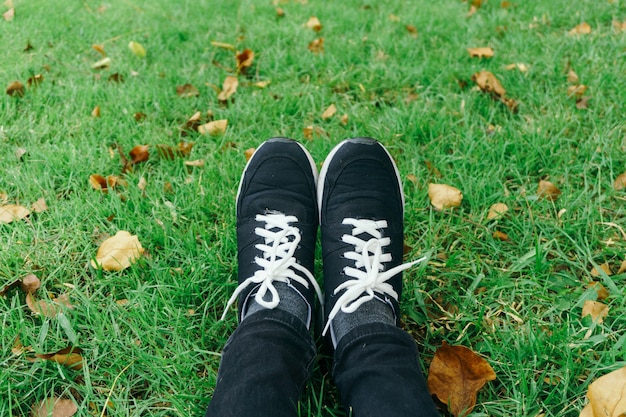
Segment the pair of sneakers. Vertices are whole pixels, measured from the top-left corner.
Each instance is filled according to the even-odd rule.
[[[291,304],[291,310],[310,328],[317,296],[323,308],[325,326],[323,333],[330,331],[333,343],[338,343],[333,320],[367,310],[362,305],[375,298],[387,311],[395,324],[399,315],[398,303],[402,287],[402,271],[423,259],[402,265],[403,245],[403,217],[404,197],[397,167],[385,147],[374,139],[364,138],[348,139],[337,145],[326,158],[318,178],[316,166],[309,152],[299,143],[287,138],[272,138],[259,146],[244,169],[237,196],[238,285],[225,310],[238,298],[240,320],[260,309],[278,308],[281,302]],[[317,227],[321,229],[325,296],[313,275]]]

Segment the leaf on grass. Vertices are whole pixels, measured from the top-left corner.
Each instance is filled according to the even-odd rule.
[[[596,281],[590,282],[587,287],[587,288],[592,289],[597,292],[597,300],[602,301],[609,297],[609,294],[605,287],[599,282]]]
[[[576,108],[579,109],[587,109],[589,106],[589,102],[591,98],[590,96],[582,96],[584,97],[577,98],[576,101]]]
[[[44,198],[43,197],[38,199],[35,203],[33,203],[31,207],[33,212],[40,213],[41,213],[47,210],[48,208],[47,204]]]
[[[589,402],[579,417],[620,417],[626,415],[626,367],[622,367],[599,378],[590,384],[587,393]]]
[[[100,106],[96,105],[98,106],[95,106],[91,113],[91,116],[95,118],[99,118],[101,115],[101,113]]]
[[[231,44],[217,41],[211,41],[211,45],[214,47],[224,49],[235,51],[235,46]]]
[[[27,83],[27,84],[29,87],[33,86],[37,86],[41,84],[43,82],[44,78],[42,74],[37,74],[28,78]]]
[[[470,57],[485,58],[490,58],[494,56],[494,52],[493,48],[489,47],[478,47],[476,48],[467,48],[468,54],[469,52]]]
[[[513,64],[509,64],[504,67],[507,70],[514,70],[516,69],[523,73],[529,72],[528,71],[528,67],[526,64],[522,63],[511,63]]]
[[[13,343],[11,351],[13,355],[18,356],[19,356],[27,352],[32,352],[33,348],[29,346],[23,346],[23,345],[19,336],[20,335],[18,335]]]
[[[461,206],[460,205],[464,196],[461,191],[455,187],[444,184],[436,184],[430,183],[428,186],[428,195],[432,205],[439,210]]]
[[[20,280],[20,286],[22,290],[26,293],[33,293],[37,291],[41,286],[41,282],[37,276],[33,274],[29,274],[25,276]]]
[[[81,354],[82,350],[77,347],[69,346],[54,353],[42,354],[36,354],[35,356],[41,359],[55,362],[59,364],[75,370],[80,370],[83,366],[82,362],[83,358]]]
[[[184,161],[184,165],[188,166],[197,167],[203,167],[205,163],[206,162],[202,159],[197,159],[199,160],[188,161]]]
[[[145,191],[146,187],[147,187],[147,183],[146,179],[142,176],[139,180],[137,185],[138,187],[141,191]]]
[[[537,196],[542,199],[545,199],[549,201],[556,201],[561,194],[561,192],[556,185],[549,181],[545,180],[540,180],[537,191]]]
[[[147,161],[149,158],[149,149],[148,145],[137,145],[128,153],[131,158],[131,163],[132,165]]]
[[[583,306],[582,310],[581,319],[588,315],[591,316],[592,321],[598,324],[602,323],[604,318],[608,316],[608,306],[600,302],[591,300],[586,300]]]
[[[15,11],[13,7],[12,7],[4,13],[3,14],[3,19],[8,22],[13,20],[15,16]]]
[[[15,279],[12,281],[10,281],[3,284],[0,288],[0,296],[5,296],[6,293],[12,289],[17,287],[21,285],[21,280],[19,279]]]
[[[487,217],[487,221],[497,219],[501,219],[508,210],[508,206],[506,204],[502,203],[494,203],[490,208]]]
[[[616,21],[618,20],[613,20],[612,23],[613,28],[615,32],[622,32],[626,31],[626,21],[622,22]]]
[[[132,235],[126,231],[118,231],[116,235],[105,240],[101,245],[97,252],[95,259],[91,261],[91,265],[95,268],[101,268],[106,271],[119,271],[127,268],[143,254],[144,250],[136,235]]]
[[[306,24],[306,27],[317,32],[321,31],[322,27],[322,25],[320,21],[316,16],[311,16],[313,17],[310,17]]]
[[[568,71],[567,78],[567,82],[574,84],[578,84],[579,82],[579,78],[577,74],[572,70],[571,69]]]
[[[349,120],[349,116],[347,114],[343,114],[340,119],[341,124],[344,125],[344,126],[348,124]]]
[[[324,51],[324,38],[319,38],[312,41],[308,44],[308,48],[311,52],[316,54],[319,53],[323,53]]]
[[[16,220],[20,220],[25,218],[30,214],[30,210],[20,205],[8,204],[9,205],[0,206],[0,224],[3,223],[7,224],[12,222]]]
[[[33,294],[30,291],[26,296],[26,304],[31,311],[37,315],[41,314],[42,315],[49,318],[53,318],[63,311],[63,308],[73,309],[74,306],[71,303],[67,294],[62,294],[55,298],[49,301],[45,300],[37,300]]]
[[[217,120],[198,126],[198,131],[200,134],[214,136],[220,135],[225,133],[228,123],[228,119],[223,119]]]
[[[105,68],[109,66],[111,62],[111,58],[109,57],[105,57],[91,65],[92,69],[100,69]]]
[[[191,84],[187,83],[188,84],[181,85],[176,87],[176,92],[179,97],[186,98],[199,96],[199,91],[196,87]]]
[[[124,77],[122,74],[118,73],[113,73],[108,77],[108,81],[111,82],[115,82],[120,83],[124,82]]]
[[[508,235],[506,233],[496,230],[495,230],[492,235],[493,238],[497,240],[504,241],[508,241],[509,239]]]
[[[483,70],[472,75],[472,79],[483,92],[491,95],[496,100],[500,101],[508,107],[512,112],[517,112],[518,104],[516,100],[506,97],[506,91],[500,82],[493,73]]]
[[[254,60],[255,55],[252,50],[246,48],[241,52],[236,54],[237,72],[245,73],[247,69],[251,67]]]
[[[140,58],[144,58],[146,55],[146,51],[144,47],[139,43],[134,41],[130,41],[128,45],[129,48],[134,55]]]
[[[333,104],[331,104],[328,108],[327,107],[323,113],[322,112],[321,118],[324,120],[326,120],[333,117],[336,114],[337,110],[336,106]]]
[[[276,16],[280,18],[284,17],[285,15],[285,10],[280,7],[276,7],[275,12],[276,10]]]
[[[588,87],[585,85],[579,84],[581,85],[573,85],[568,87],[567,92],[568,97],[575,97],[579,98],[583,96],[587,90]]]
[[[127,182],[123,179],[118,176],[114,175],[110,175],[106,177],[106,178],[99,174],[93,174],[89,176],[89,181],[93,189],[107,193],[109,189],[114,189],[119,186],[127,187]]]
[[[465,416],[471,412],[476,403],[477,392],[488,382],[496,379],[495,373],[487,361],[469,349],[463,346],[450,346],[444,341],[442,345],[436,352],[430,365],[427,383],[430,393],[436,396],[442,403],[447,404],[451,413],[456,417]]]
[[[107,55],[104,49],[104,45],[102,44],[93,44],[92,46],[92,50],[93,49],[99,53],[104,57]]]
[[[6,93],[10,96],[18,97],[22,97],[23,96],[25,92],[24,85],[19,81],[13,81],[7,86]]]
[[[63,399],[55,397],[51,397],[42,401],[33,408],[33,417],[71,417],[75,415],[78,409],[75,403],[69,399]]]
[[[408,23],[405,27],[410,35],[414,38],[417,38],[418,36],[418,31],[416,27],[412,25],[408,25]]]
[[[611,276],[612,274],[609,264],[605,262],[605,263],[599,265],[599,267],[606,275]],[[591,271],[590,272],[591,276],[595,278],[599,277],[601,274],[597,268],[593,267]]]
[[[147,117],[147,115],[145,113],[141,112],[137,112],[133,114],[133,119],[134,117],[135,121],[140,122],[146,119]]]
[[[620,191],[625,189],[626,187],[626,172],[625,172],[621,174],[614,180],[613,187],[616,191]]]
[[[256,150],[255,148],[249,148],[244,151],[244,154],[246,161],[249,161],[252,156]]]
[[[238,83],[238,78],[234,76],[227,76],[223,83],[222,89],[217,98],[220,102],[224,103],[237,91]]]
[[[592,30],[591,26],[588,23],[584,22],[580,24],[571,29],[568,33],[570,35],[581,35],[590,34]]]
[[[311,126],[311,125],[304,128],[303,129],[303,134],[307,140],[313,140],[315,136],[316,137],[328,136],[328,135],[322,128],[315,126]]]

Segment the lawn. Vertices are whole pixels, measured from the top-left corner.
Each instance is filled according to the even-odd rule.
[[[25,416],[45,398],[55,396],[73,400],[80,416],[201,416],[212,394],[223,345],[236,326],[235,311],[218,321],[236,284],[235,194],[247,151],[271,136],[289,136],[303,143],[319,164],[334,145],[346,137],[369,136],[382,140],[398,163],[407,199],[405,229],[408,261],[432,249],[434,255],[428,264],[405,272],[402,325],[417,339],[425,370],[442,343],[467,346],[490,362],[498,378],[480,391],[472,416],[579,416],[589,382],[626,364],[626,274],[619,270],[626,253],[626,191],[615,189],[614,180],[626,170],[626,30],[626,3],[619,1],[488,1],[468,15],[471,5],[457,0],[323,1],[310,0],[170,1],[93,0],[60,2],[13,0],[14,16],[0,19],[0,87],[19,80],[25,90],[0,95],[0,205],[17,204],[29,208],[42,197],[48,207],[21,220],[0,225],[0,287],[32,273],[42,281],[36,297],[47,302],[66,293],[71,306],[48,318],[30,311],[24,291],[13,287],[0,297],[0,416]],[[91,267],[101,241],[121,230],[137,235],[146,252],[136,264],[117,273]],[[302,416],[344,416],[323,360],[302,400]],[[447,184],[463,191],[461,206],[437,211],[429,202],[428,184]],[[482,70],[493,72],[517,107],[515,112],[494,94],[480,90],[472,76]],[[52,353],[71,346],[80,347],[83,367],[77,370],[49,360],[33,360],[33,355]],[[201,112],[201,123],[227,119],[227,130],[211,135],[184,128],[194,113]],[[602,322],[581,315],[588,299],[609,307]],[[89,177],[116,175],[123,183],[105,192],[95,189]],[[238,90],[224,101],[217,98],[227,75],[238,76]],[[132,148],[147,144],[148,161],[123,164]],[[486,220],[490,206],[503,202],[510,209],[500,219]],[[247,49],[254,52],[252,66],[237,68],[236,54]],[[466,48],[493,47],[494,57],[471,57]],[[541,180],[550,181],[561,193],[545,196],[537,189]],[[312,15],[320,18],[319,32],[305,25]],[[128,48],[131,41],[144,46],[145,58]],[[186,83],[196,87],[188,97],[176,91]],[[588,23],[591,33],[574,34],[581,23]],[[332,117],[321,117],[332,103],[338,110]],[[93,65],[108,56],[108,66]]]

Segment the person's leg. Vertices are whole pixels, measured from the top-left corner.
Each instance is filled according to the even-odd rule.
[[[298,401],[315,357],[315,347],[309,330],[314,316],[315,294],[321,299],[321,292],[312,274],[313,268],[318,216],[315,194],[317,170],[308,152],[296,142],[282,138],[275,138],[263,143],[252,156],[243,173],[237,196],[238,285],[225,310],[238,298],[240,324],[227,343],[222,354],[215,391],[205,416],[296,416]]]
[[[335,351],[334,355],[333,376],[341,395],[342,402],[349,414],[358,417],[391,415],[395,417],[412,416],[439,416],[426,386],[415,341],[397,326],[402,285],[402,271],[414,263],[402,264],[404,199],[400,178],[394,162],[384,147],[373,139],[359,138],[345,141],[335,147],[323,165],[318,187],[324,270],[326,327],[323,332],[329,332]]]

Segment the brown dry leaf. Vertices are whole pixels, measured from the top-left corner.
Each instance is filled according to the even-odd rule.
[[[614,180],[613,186],[616,191],[620,191],[625,189],[626,187],[626,172],[625,172],[621,174]]]
[[[25,276],[20,280],[20,286],[22,290],[26,293],[33,293],[39,289],[41,285],[41,282],[37,276],[33,274],[29,274]]]
[[[20,205],[8,204],[9,205],[0,206],[0,223],[8,224],[16,220],[20,220],[25,218],[30,214],[30,210]]]
[[[133,114],[133,118],[138,122],[140,122],[146,119],[147,117],[147,115],[145,113],[141,112],[137,112]]]
[[[176,92],[179,97],[186,98],[199,96],[199,91],[196,87],[191,84],[187,83],[188,84],[181,85],[176,87]]]
[[[188,161],[184,161],[184,165],[188,166],[197,167],[203,167],[205,163],[206,162],[202,159],[197,159],[199,160]]]
[[[561,194],[561,191],[552,182],[545,180],[540,180],[537,191],[537,196],[542,199],[545,199],[549,201],[556,201]]]
[[[6,93],[10,96],[21,97],[23,96],[25,92],[24,85],[19,81],[13,81],[7,86]]]
[[[528,67],[526,64],[522,63],[511,63],[513,64],[509,64],[504,67],[507,70],[514,70],[516,69],[523,73],[529,72],[528,71]]]
[[[587,90],[588,87],[585,85],[579,84],[581,85],[573,85],[568,87],[567,92],[568,97],[572,97],[573,96],[579,98],[583,96]]]
[[[494,52],[493,48],[489,47],[478,47],[476,48],[467,48],[468,54],[469,52],[470,57],[485,58],[490,58],[494,56]]]
[[[305,138],[309,140],[313,140],[314,138],[315,137],[328,136],[326,132],[321,128],[316,126],[311,126],[311,125],[304,128],[303,129],[303,134]]]
[[[35,203],[33,203],[31,207],[33,212],[40,213],[46,211],[48,208],[47,204],[44,198],[43,197],[38,199]]]
[[[220,120],[216,120],[205,124],[198,127],[198,131],[200,134],[207,135],[215,136],[219,135],[224,134],[228,124],[228,119],[222,119]]]
[[[448,404],[449,410],[455,417],[465,416],[471,412],[475,405],[477,392],[488,382],[496,379],[495,373],[487,361],[469,349],[463,346],[450,346],[444,341],[442,345],[436,352],[430,365],[427,383],[430,393],[434,395],[444,404]]]
[[[271,82],[270,80],[264,80],[266,81],[261,81],[253,83],[252,85],[258,88],[262,88],[261,89],[268,87],[267,86],[272,83]]]
[[[581,319],[590,314],[592,321],[598,324],[602,323],[604,318],[608,315],[608,306],[600,302],[591,300],[586,300],[583,306],[582,310]]]
[[[3,14],[3,19],[6,21],[11,21],[14,19],[15,15],[15,11],[13,7],[12,7],[4,13]]]
[[[590,96],[584,96],[576,99],[576,108],[579,109],[587,109],[589,106],[589,102],[591,98]]]
[[[344,125],[344,126],[348,124],[349,120],[349,116],[347,114],[343,114],[340,119],[341,124]]]
[[[285,15],[285,11],[281,7],[277,7],[275,10],[276,12],[276,16],[280,18],[284,17]]]
[[[237,90],[238,84],[238,78],[234,76],[227,76],[223,83],[222,89],[217,98],[221,102],[226,102]]]
[[[147,183],[146,179],[142,176],[139,180],[137,185],[138,187],[141,191],[145,191],[146,187],[147,187]]]
[[[412,25],[407,25],[405,26],[410,35],[414,38],[417,38],[418,36],[418,31],[416,27]]]
[[[111,58],[109,57],[105,57],[91,65],[92,69],[100,69],[105,68],[109,66],[111,62]]]
[[[611,276],[612,274],[609,263],[602,263],[604,264],[599,265],[600,268],[606,275]],[[595,278],[600,276],[601,275],[599,271],[594,266],[590,272],[591,276]]]
[[[496,230],[495,230],[492,235],[493,238],[497,240],[504,241],[508,241],[509,239],[508,235],[506,233]]]
[[[12,346],[11,350],[13,355],[18,356],[22,355],[24,353],[33,351],[33,347],[29,346],[24,347],[20,339],[19,335],[18,335],[15,340]]]
[[[490,220],[499,219],[504,216],[504,214],[508,211],[508,207],[506,204],[502,203],[494,203],[490,208],[487,216],[487,220]]]
[[[240,53],[236,54],[237,70],[239,72],[246,72],[247,69],[251,67],[254,60],[255,54],[252,50],[246,48]]]
[[[244,151],[244,154],[246,161],[249,161],[250,159],[253,155],[256,150],[255,148],[249,148]]]
[[[37,86],[41,84],[43,82],[44,78],[42,74],[37,74],[28,78],[27,83],[27,84],[29,87],[33,86]]]
[[[55,362],[59,364],[67,367],[71,369],[78,370],[82,369],[83,365],[82,361],[83,359],[82,354],[81,356],[82,350],[77,347],[68,346],[70,347],[65,348],[53,353],[43,354],[36,354],[35,356],[41,359]]]
[[[408,174],[407,176],[407,180],[409,180],[411,182],[415,185],[419,184],[418,183],[418,179],[416,175],[412,174]]]
[[[71,399],[63,399],[55,397],[51,397],[44,400],[33,408],[33,417],[70,417],[75,415],[78,410],[76,405]]]
[[[308,49],[313,53],[323,53],[324,51],[324,38],[319,38],[312,41],[308,44]]]
[[[98,106],[95,106],[91,113],[91,116],[95,118],[99,118],[101,115],[101,113],[100,106],[96,105]]]
[[[483,92],[493,94],[497,98],[505,97],[506,91],[500,82],[493,73],[483,70],[479,72],[472,75],[472,79],[478,86]]]
[[[132,165],[147,161],[149,158],[149,145],[137,145],[128,153],[131,158],[131,163]]]
[[[622,22],[616,21],[618,20],[613,20],[612,23],[613,28],[615,32],[622,32],[626,31],[626,21]]]
[[[594,281],[594,282],[589,283],[587,287],[596,291],[597,295],[597,300],[602,301],[608,298],[609,294],[605,287],[599,282]]]
[[[587,396],[589,400],[588,404],[581,413],[579,417],[621,417],[626,415],[626,367],[622,367],[599,378],[589,385]]]
[[[584,22],[580,24],[571,29],[568,33],[570,35],[579,35],[590,34],[592,30],[591,26],[588,23]]]
[[[317,17],[314,16],[310,17],[305,26],[317,32],[321,31],[322,27],[322,25],[320,21]]]
[[[337,110],[336,106],[333,104],[332,104],[327,108],[325,109],[321,116],[322,120],[326,120],[333,117],[336,114]]]
[[[439,210],[461,206],[460,205],[464,196],[461,191],[455,187],[444,184],[436,184],[430,183],[428,186],[428,194],[432,205]]]
[[[15,150],[15,155],[16,159],[21,160],[23,159],[21,158],[29,152],[25,149],[20,147]]]
[[[104,57],[108,56],[107,55],[104,49],[104,45],[102,44],[94,44],[92,45],[92,49],[93,49],[99,53]]]
[[[578,84],[579,80],[579,78],[577,74],[572,70],[570,69],[568,72],[567,77],[567,81],[570,83],[574,84]]]
[[[476,6],[472,5],[471,5],[466,16],[468,18],[475,14],[477,12],[478,8]]]
[[[235,46],[231,44],[217,41],[211,41],[211,45],[214,47],[224,49],[235,51]]]
[[[49,318],[53,318],[63,311],[63,306],[70,309],[74,307],[71,303],[67,294],[62,294],[55,298],[49,301],[45,300],[37,300],[33,294],[29,292],[26,296],[26,304],[31,311],[37,315],[41,314],[42,315]]]
[[[106,179],[102,175],[98,174],[93,174],[89,176],[89,181],[93,189],[104,192],[108,192],[108,185]]]
[[[136,235],[132,235],[126,231],[118,231],[115,236],[108,238],[103,242],[97,252],[95,259],[91,261],[91,265],[95,268],[101,268],[106,271],[119,271],[127,268],[143,254],[144,250]]]

